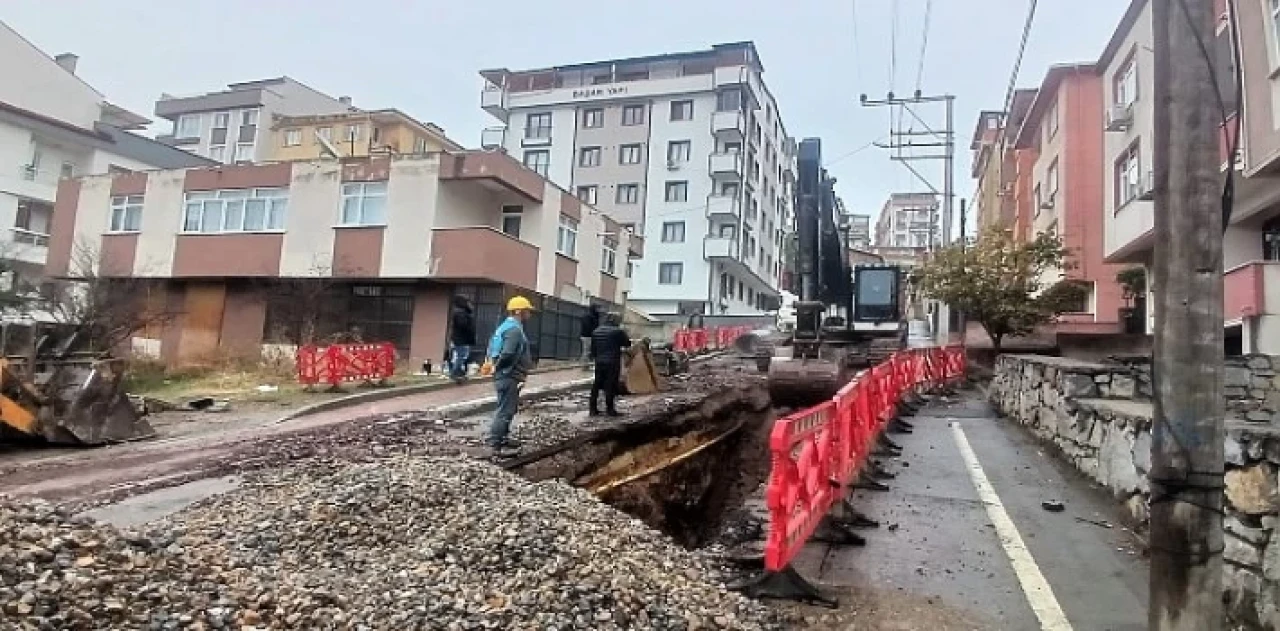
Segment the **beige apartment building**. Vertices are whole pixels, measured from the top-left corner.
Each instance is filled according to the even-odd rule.
[[[331,157],[364,157],[374,155],[403,155],[462,150],[461,146],[449,139],[442,128],[432,123],[424,123],[396,109],[300,115],[275,115],[272,120],[267,160],[278,161],[317,159]]]
[[[481,340],[500,321],[504,299],[517,293],[531,297],[541,310],[528,329],[541,357],[570,357],[577,353],[577,318],[588,301],[613,307],[625,301],[627,260],[643,254],[642,238],[501,152],[461,151],[408,156],[286,162],[114,174],[62,180],[59,187],[50,242],[49,271],[52,276],[136,277],[153,280],[139,308],[164,309],[173,318],[135,342],[134,348],[177,365],[221,354],[255,356],[267,346],[296,343],[289,314],[298,312],[300,295],[321,296],[314,307],[324,311],[315,327],[318,334],[357,332],[365,341],[390,341],[411,361],[440,360],[446,349],[449,305],[454,295],[468,295],[476,305]]]

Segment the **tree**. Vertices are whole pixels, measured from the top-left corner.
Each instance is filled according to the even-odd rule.
[[[934,252],[929,260],[913,273],[913,283],[924,295],[950,305],[981,325],[998,354],[1006,337],[1032,333],[1037,326],[1052,321],[1056,315],[1069,310],[1087,296],[1087,289],[1080,283],[1072,281],[1046,282],[1056,271],[1070,269],[1070,253],[1057,235],[1050,232],[1042,233],[1030,242],[1016,241],[1008,230],[994,226],[985,230],[976,243],[963,248],[958,244]]]

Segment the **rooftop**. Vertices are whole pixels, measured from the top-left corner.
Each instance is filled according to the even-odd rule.
[[[618,58],[538,68],[524,69],[515,71],[505,68],[487,69],[479,71],[481,76],[495,83],[500,83],[503,78],[510,75],[537,74],[582,70],[610,66],[620,66],[639,65],[667,61],[681,61],[720,56],[724,54],[743,53],[745,62],[755,66],[758,71],[763,72],[763,67],[759,60],[758,54],[752,40],[711,45],[709,49],[624,58]]]

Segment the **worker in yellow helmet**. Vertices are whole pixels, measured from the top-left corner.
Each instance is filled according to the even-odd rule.
[[[509,437],[510,427],[518,407],[519,394],[533,365],[529,342],[523,327],[535,310],[533,305],[527,298],[517,295],[508,301],[506,309],[509,315],[499,326],[491,339],[486,356],[493,366],[494,383],[497,399],[497,406],[493,422],[490,427],[487,442],[497,457],[509,457],[518,454],[520,445]]]

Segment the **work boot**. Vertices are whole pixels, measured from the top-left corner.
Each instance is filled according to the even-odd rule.
[[[615,409],[611,409],[606,411],[606,415],[610,417],[619,417],[623,415]]]
[[[596,417],[600,416],[600,413],[598,409],[596,409],[592,408],[591,410],[590,408],[588,413],[589,417]]]
[[[492,456],[496,458],[511,458],[519,455],[520,451],[519,448],[508,443],[506,443],[492,448]]]

